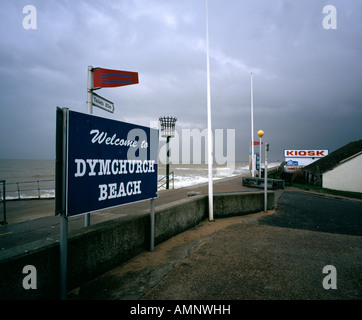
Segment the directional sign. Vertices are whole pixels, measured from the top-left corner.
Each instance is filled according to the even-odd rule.
[[[101,68],[93,68],[93,89],[97,89],[109,87],[116,87],[130,85],[139,83],[138,74],[137,72],[124,71]]]
[[[113,113],[114,111],[114,103],[98,95],[93,92],[92,95],[92,104],[109,112]]]

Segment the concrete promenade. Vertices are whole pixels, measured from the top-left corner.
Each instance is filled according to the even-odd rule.
[[[212,300],[309,300],[362,300],[362,202],[331,198],[288,188],[284,191],[278,191],[280,197],[275,211],[221,219],[211,222],[206,220],[195,228],[182,233],[157,246],[154,252],[144,252],[121,266],[70,292],[68,299],[123,300],[150,300],[147,305],[152,305],[152,300],[158,300],[158,305],[162,305],[162,300],[193,300],[206,302]],[[335,280],[331,278],[331,271],[322,271],[327,266],[333,266],[336,270]],[[321,202],[325,208],[313,212],[316,203]],[[295,210],[295,197],[303,203],[298,203],[300,210]],[[335,284],[335,288],[329,287]]]
[[[42,199],[40,200],[23,200],[7,201],[7,225],[0,225],[0,250],[3,250],[30,242],[42,239],[59,239],[59,234],[60,216],[55,216],[54,205],[54,199]],[[90,214],[90,219],[91,225],[117,218],[127,215],[138,214],[142,212],[149,212],[150,208],[150,201],[145,201],[139,202],[99,211]],[[187,198],[189,194],[208,193],[208,183],[190,187],[176,189],[164,190],[159,192],[159,196],[155,200],[155,207],[170,203],[179,200]],[[261,189],[246,188],[242,186],[242,176],[235,177],[217,180],[214,181],[214,193],[218,193],[244,191],[261,191]],[[69,218],[69,231],[75,230],[84,227],[84,215]]]
[[[213,222],[206,220],[194,228],[177,235],[155,247],[153,252],[144,252],[116,268],[68,293],[68,300],[136,300],[134,307],[143,300],[166,300],[362,300],[362,247],[361,220],[362,202],[332,197],[319,196],[287,187],[286,190],[276,190],[276,210],[229,218],[217,219]],[[9,239],[24,241],[25,235],[32,223],[39,223],[47,225],[43,231],[35,232],[35,236],[50,237],[48,228],[56,235],[59,217],[53,217],[53,201],[43,200],[35,200],[16,204],[8,211],[9,225],[0,226],[0,248],[8,245]],[[145,201],[97,213],[91,214],[91,224],[149,209],[149,202]],[[155,202],[156,207],[160,205],[185,198],[190,193],[207,193],[207,184],[204,185],[160,192],[159,197]],[[214,182],[214,192],[256,191],[261,189],[242,188],[240,176]],[[15,223],[16,210],[38,215],[41,210],[48,216],[29,222]],[[329,264],[336,268],[336,289],[326,289],[331,283],[330,274],[323,272],[323,268]],[[74,229],[83,227],[84,217],[70,219],[69,227]],[[21,236],[17,236],[18,228],[24,228]],[[37,202],[43,205],[42,209],[35,209]],[[122,310],[122,314],[129,314],[130,310]],[[322,208],[314,205],[322,203]]]

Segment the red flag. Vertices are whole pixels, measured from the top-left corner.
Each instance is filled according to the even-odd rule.
[[[138,73],[136,72],[123,71],[115,70],[101,68],[93,69],[93,89],[96,89],[108,87],[115,87],[135,84],[139,83],[138,78]]]
[[[260,143],[259,141],[254,141],[254,147],[256,145],[260,145]],[[262,145],[264,143],[262,142],[261,142]],[[251,145],[251,142],[250,143]]]

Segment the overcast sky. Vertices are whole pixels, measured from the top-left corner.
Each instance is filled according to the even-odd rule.
[[[207,129],[206,34],[205,0],[37,0],[4,0],[1,7],[0,31],[1,35],[0,64],[0,158],[55,159],[55,107],[68,107],[73,110],[86,113],[87,77],[88,66],[139,72],[139,84],[125,87],[100,89],[96,93],[115,103],[114,115],[94,107],[95,115],[148,126],[151,121],[157,121],[159,116],[174,116],[178,118],[176,127],[180,135],[182,129]],[[362,0],[209,0],[209,21],[212,127],[218,129],[235,129],[237,160],[247,160],[251,136],[250,111],[250,75],[252,71],[254,82],[254,122],[255,134],[261,128],[265,133],[264,140],[270,142],[270,160],[283,160],[283,149],[328,149],[332,151],[350,142],[361,138],[362,108]],[[22,20],[28,16],[22,9],[29,4],[35,6],[37,15],[36,29],[25,29]],[[323,13],[325,5],[334,5],[337,14]],[[324,29],[323,20],[331,24],[336,17],[336,29]]]

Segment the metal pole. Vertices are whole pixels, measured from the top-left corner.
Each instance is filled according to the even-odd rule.
[[[67,218],[65,213],[62,213],[60,219],[60,299],[62,300],[66,300],[67,294],[67,263],[68,241],[68,218]]]
[[[88,77],[87,94],[87,98],[88,114],[92,114],[92,110],[93,110],[92,106],[93,92],[92,94],[93,84],[93,66],[88,66]],[[85,227],[89,227],[90,225],[90,214],[88,213],[86,213],[84,223],[85,221]]]
[[[41,196],[40,193],[40,188],[39,181],[37,181],[37,185],[38,189],[37,188],[38,192],[38,198],[39,200]]]
[[[169,159],[170,153],[169,155],[170,149],[169,151],[170,136],[167,136],[166,149],[166,189],[169,189]]]
[[[87,98],[88,114],[92,114],[92,99],[93,93],[92,95],[93,83],[93,68],[92,66],[88,66],[88,75],[87,92]]]
[[[6,180],[3,180],[1,181],[3,185],[2,189],[3,195],[3,201],[2,199],[3,205],[3,215],[4,221],[2,222],[5,226],[7,224],[6,219]]]
[[[253,116],[253,75],[251,72],[251,141],[251,154],[252,152],[251,158],[252,164],[251,169],[252,173],[252,177],[254,177],[254,170],[255,166],[254,155],[254,133]]]
[[[262,143],[262,138],[260,138],[259,145],[260,145],[259,156],[259,178],[261,178],[261,161],[262,157],[261,159],[262,152],[261,141]]]
[[[17,185],[18,198],[20,201],[20,193],[19,182],[16,183]]]
[[[207,111],[208,117],[207,115],[208,131],[208,181],[209,179],[208,188],[209,214],[209,221],[214,221],[213,214],[213,176],[212,172],[213,164],[213,147],[212,138],[211,115],[211,106],[210,71],[209,43],[208,10],[208,0],[206,0],[206,31],[207,53]]]
[[[68,224],[66,204],[66,193],[67,159],[67,137],[68,115],[68,109],[63,108],[63,130],[62,163],[62,197],[61,201],[62,203],[61,207],[60,228],[60,299],[65,300],[67,291],[67,270],[68,236]]]
[[[264,179],[264,212],[267,212],[267,174],[267,161],[268,145],[269,144],[265,143],[265,162]]]
[[[155,213],[155,211],[154,199],[153,197],[150,201],[150,250],[151,252],[154,251],[154,236],[155,238],[154,231]]]

